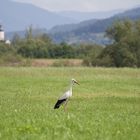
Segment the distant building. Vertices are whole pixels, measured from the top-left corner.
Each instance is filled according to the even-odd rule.
[[[6,44],[10,45],[11,43],[11,41],[9,40],[5,40],[5,44]]]
[[[0,42],[6,42],[4,43],[10,45],[11,44],[10,40],[5,40],[5,33],[1,24],[0,25]]]
[[[4,31],[2,27],[2,25],[0,25],[0,41],[4,41],[5,39],[5,35]]]

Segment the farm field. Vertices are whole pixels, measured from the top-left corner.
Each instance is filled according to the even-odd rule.
[[[122,68],[118,69],[114,68],[97,68],[75,67],[72,68],[68,67],[55,68],[55,67],[46,68],[30,67],[1,67],[0,70],[0,139],[3,140],[79,140],[139,140],[140,138],[140,69]],[[64,113],[63,106],[56,110],[52,109],[58,98],[67,90],[71,78],[75,78],[80,84],[73,87],[73,95],[68,104],[67,112]]]

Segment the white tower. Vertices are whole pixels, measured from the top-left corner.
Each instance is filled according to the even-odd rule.
[[[4,31],[2,27],[2,25],[0,25],[0,41],[4,41],[5,40]]]

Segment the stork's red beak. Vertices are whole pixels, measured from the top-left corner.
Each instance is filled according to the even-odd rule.
[[[77,84],[80,85],[77,81],[73,81]]]

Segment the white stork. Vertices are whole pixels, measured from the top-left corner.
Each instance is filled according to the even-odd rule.
[[[58,109],[63,103],[64,105],[64,112],[66,110],[66,106],[69,99],[72,95],[72,87],[75,83],[79,85],[79,83],[74,79],[72,79],[70,83],[70,89],[63,94],[64,95],[60,97],[56,103],[54,107],[54,109]]]

